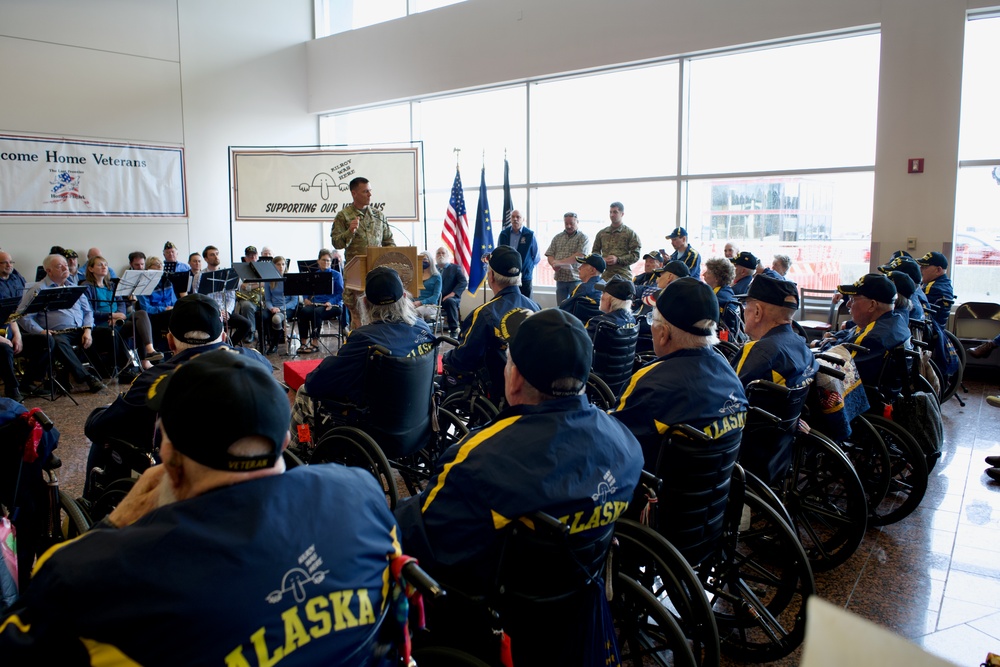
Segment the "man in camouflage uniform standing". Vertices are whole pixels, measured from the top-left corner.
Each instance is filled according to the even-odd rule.
[[[331,241],[334,247],[345,249],[345,264],[358,255],[365,255],[369,246],[391,247],[395,245],[391,231],[384,213],[370,206],[372,191],[368,179],[361,177],[353,178],[349,185],[353,200],[352,204],[345,207],[335,218],[331,233]],[[361,324],[357,304],[360,292],[346,287],[343,296],[344,303],[349,309],[352,328]]]
[[[601,230],[595,238],[591,252],[600,254],[608,265],[602,276],[605,281],[609,281],[614,275],[620,275],[627,280],[632,280],[631,265],[638,261],[641,241],[635,232],[623,224],[622,220],[624,209],[623,203],[613,202],[610,206],[610,215],[611,225]]]

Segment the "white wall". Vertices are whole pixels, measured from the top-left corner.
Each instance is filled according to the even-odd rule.
[[[52,244],[75,248],[83,254],[91,246],[100,247],[114,267],[121,267],[132,249],[141,249],[149,255],[162,255],[163,242],[171,240],[184,252],[214,243],[229,257],[230,238],[228,145],[312,145],[318,138],[317,120],[306,111],[305,42],[312,37],[313,6],[311,0],[142,0],[87,0],[1,0],[0,9],[0,132],[78,137],[180,145],[185,148],[189,217],[156,219],[100,218],[0,218],[0,246],[13,252],[22,272],[29,275]],[[239,224],[232,229],[237,258],[247,244],[271,246],[275,252],[299,258],[314,257],[323,240],[323,227],[317,223]]]
[[[963,37],[967,10],[997,4],[988,0],[675,0],[469,0],[463,3],[308,43],[309,111],[316,112],[357,107],[376,103],[629,62],[879,25],[882,35],[873,225],[873,264],[886,258],[910,236],[918,237],[917,253],[950,249],[953,229]],[[906,174],[907,158],[925,158],[925,174]],[[357,61],[357,54],[364,54],[360,68],[347,65]]]

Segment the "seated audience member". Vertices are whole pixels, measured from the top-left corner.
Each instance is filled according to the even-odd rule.
[[[145,270],[146,254],[139,250],[129,253],[128,258],[128,269],[137,270]]]
[[[507,355],[505,392],[508,405],[487,428],[475,432],[447,450],[435,465],[435,475],[420,495],[402,501],[396,511],[407,552],[419,558],[422,566],[444,583],[476,596],[491,592],[508,525],[529,513],[541,510],[570,526],[570,545],[575,549],[588,549],[587,562],[598,561],[611,537],[615,520],[630,501],[640,473],[641,455],[635,437],[618,422],[588,402],[583,392],[592,361],[592,345],[580,321],[563,311],[551,308],[528,316],[514,332]],[[603,665],[604,635],[598,621],[605,602],[603,582],[597,576],[590,586],[562,602],[532,606],[502,617],[503,628],[509,636],[514,664]],[[444,617],[430,616],[428,626],[432,632],[461,634],[455,639],[472,644],[477,633],[490,635],[489,613],[460,607]]]
[[[241,356],[251,365],[255,365],[271,373],[270,363],[252,348],[234,348],[224,342],[221,315],[217,303],[204,295],[191,294],[179,300],[175,308],[170,311],[168,343],[173,354],[169,359],[140,375],[123,394],[119,395],[109,407],[93,410],[87,421],[83,432],[93,442],[86,470],[103,465],[110,439],[123,440],[144,451],[154,452],[155,442],[156,413],[147,406],[146,397],[151,387],[162,377],[198,355],[224,348]],[[229,397],[217,397],[216,405],[222,406]]]
[[[14,369],[14,357],[22,352],[23,343],[19,328],[15,321],[0,328],[0,379],[4,384],[4,396],[20,402],[23,398],[19,388]],[[0,250],[0,299],[20,298],[26,285],[23,277],[14,267],[14,261],[10,253]]]
[[[744,251],[739,253],[736,257],[730,260],[734,264],[735,270],[735,274],[734,281],[732,286],[733,292],[736,296],[743,296],[748,292],[750,284],[754,277],[759,261],[757,257],[748,251]]]
[[[189,255],[188,263],[190,267],[190,276],[188,293],[199,293],[200,281],[201,274],[204,262],[201,254],[196,252]]]
[[[947,328],[950,313],[956,299],[950,279],[947,274],[948,260],[941,252],[930,252],[915,261],[921,266],[922,282],[922,289],[930,305],[934,307],[933,319],[939,324],[942,329]]]
[[[90,348],[93,342],[92,332],[94,324],[93,310],[87,295],[81,295],[71,308],[42,313],[35,313],[20,318],[19,325],[25,334],[30,334],[26,341],[31,349],[32,365],[30,376],[39,378],[46,362],[46,348],[68,371],[74,381],[81,383],[86,383],[91,392],[98,392],[106,387],[100,379],[86,370],[73,349],[73,345],[79,345],[84,349]],[[69,275],[67,260],[62,255],[50,254],[42,263],[47,276],[35,289],[44,290],[66,286]],[[48,388],[40,386],[38,393],[45,393]]]
[[[602,314],[590,319],[585,326],[594,346],[593,372],[604,380],[615,397],[619,394],[631,372],[634,364],[637,332],[637,323],[630,309],[635,291],[634,283],[616,274],[611,280],[597,288],[601,293],[600,309]],[[598,330],[605,330],[599,338]]]
[[[720,305],[720,325],[730,332],[737,332],[741,330],[740,321],[740,309],[731,285],[735,277],[735,268],[732,262],[723,258],[712,258],[705,263],[706,269],[703,275],[704,280],[713,290]]]
[[[434,320],[437,315],[436,307],[440,302],[442,294],[442,278],[428,251],[422,251],[419,255],[422,265],[422,277],[423,287],[414,302],[418,314],[426,320]]]
[[[322,249],[318,257],[318,272],[325,273],[331,273],[333,277],[333,292],[329,294],[321,294],[311,295],[305,298],[299,312],[298,320],[299,334],[302,341],[310,340],[309,344],[305,344],[299,348],[299,353],[303,354],[316,353],[319,348],[319,337],[323,321],[334,319],[342,314],[344,284],[341,274],[332,270],[332,254],[330,250]]]
[[[657,275],[654,273],[655,269],[661,268],[664,263],[664,259],[658,250],[653,250],[643,256],[644,264],[644,272],[636,276],[633,281],[636,289],[637,301],[641,300],[642,296],[648,287],[655,287]],[[633,307],[638,308],[640,303],[636,303]]]
[[[168,241],[164,244],[163,251],[163,261],[164,271],[168,273],[177,273],[188,272],[192,269],[189,264],[178,260],[178,253],[177,248],[172,242]]]
[[[919,302],[913,299],[914,295],[920,290],[914,282],[905,272],[899,271],[890,271],[884,274],[892,281],[896,288],[897,294],[896,300],[894,304],[894,308],[906,313],[908,322],[918,322],[923,321],[924,317],[923,309]]]
[[[442,277],[442,309],[444,313],[446,326],[449,336],[456,338],[459,334],[461,297],[467,291],[468,281],[463,268],[458,264],[451,262],[451,252],[445,247],[440,247],[436,252],[437,266]]]
[[[406,296],[399,275],[389,267],[378,267],[367,274],[365,291],[360,302],[361,325],[353,330],[336,355],[326,357],[318,367],[310,372],[297,394],[294,418],[296,423],[311,423],[314,412],[314,401],[335,400],[343,403],[360,404],[363,399],[364,376],[368,355],[375,346],[385,347],[394,356],[419,356],[431,351],[434,339],[428,324],[418,317],[412,303]]]
[[[284,289],[284,281],[271,281],[264,283],[264,305],[267,311],[270,327],[267,327],[269,344],[267,350],[267,354],[271,354],[277,351],[277,347],[284,338],[284,326],[287,319],[293,316],[299,300],[298,296],[285,296]],[[273,257],[274,267],[283,277],[286,273],[287,263],[285,258],[281,256]]]
[[[0,652],[10,664],[69,665],[116,662],[149,665],[250,665],[280,655],[288,665],[363,663],[373,651],[380,611],[386,606],[389,560],[399,554],[398,528],[379,488],[368,471],[333,465],[300,466],[287,472],[282,453],[288,442],[288,399],[270,373],[231,351],[218,350],[190,360],[150,389],[148,403],[159,415],[161,464],[148,469],[114,511],[83,538],[60,545],[39,561],[29,587],[0,624]],[[298,512],[296,521],[274,520]],[[324,508],[301,515],[305,507]]]
[[[112,340],[106,344],[118,346],[117,354],[124,365],[125,346],[121,344],[120,339],[115,340],[113,327],[121,326],[121,335],[136,337],[136,349],[141,359],[142,369],[151,368],[151,362],[161,360],[164,356],[154,348],[152,341],[152,332],[148,313],[143,310],[136,310],[133,317],[127,317],[123,298],[114,296],[114,289],[110,284],[109,269],[106,259],[100,256],[88,260],[85,270],[85,279],[80,284],[87,287],[86,295],[94,310],[95,335],[107,332]]]
[[[792,264],[792,259],[787,255],[778,254],[774,255],[771,270],[776,273],[783,279],[787,279],[787,274]]]
[[[229,342],[234,345],[241,344],[250,330],[251,323],[236,311],[236,304],[235,289],[222,290],[211,293],[210,297],[219,304],[224,324],[227,328]],[[202,254],[206,265],[205,272],[212,272],[222,270],[220,253],[217,247],[209,245],[205,248]]]
[[[249,323],[250,327],[245,342],[253,342],[256,334],[258,305],[263,305],[263,287],[261,283],[242,282],[237,293],[236,312],[245,318]],[[254,263],[260,258],[256,246],[246,246],[242,260],[246,263]]]
[[[735,243],[731,242],[727,242],[724,247],[724,257],[731,260],[738,256],[740,252],[738,247]]]
[[[575,316],[584,324],[593,317],[600,315],[600,309],[599,305],[601,297],[598,291],[598,285],[604,284],[602,277],[603,272],[608,268],[603,256],[593,253],[577,261],[580,265],[579,270],[580,284],[575,287],[568,298],[559,304],[559,308]]]
[[[734,443],[738,444],[747,406],[742,384],[723,356],[714,351],[719,315],[718,301],[708,285],[689,277],[679,279],[659,293],[653,313],[652,334],[654,351],[658,359],[635,373],[622,395],[616,410],[612,412],[637,438],[642,446],[646,469],[654,473],[666,425],[688,424],[700,430],[707,429]],[[704,378],[695,382],[678,382],[678,378]]]
[[[15,298],[21,298],[26,284],[26,279],[16,270],[14,259],[10,253],[4,251],[0,251],[0,299]]]
[[[66,284],[71,285],[76,285],[82,280],[81,276],[82,270],[79,264],[79,257],[76,251],[65,247],[61,253],[66,258],[69,274]]]
[[[663,267],[653,270],[655,284],[646,287],[642,295],[641,304],[635,315],[640,327],[640,336],[646,338],[650,337],[650,325],[647,321],[648,314],[654,310],[658,294],[669,285],[680,278],[689,277],[688,267],[679,260],[670,260]]]
[[[901,255],[893,258],[887,263],[878,267],[878,271],[884,274],[898,271],[906,274],[917,287],[910,299],[913,305],[911,312],[911,320],[914,316],[914,310],[919,313],[922,320],[926,311],[925,306],[929,304],[926,294],[919,288],[922,281],[922,273],[920,265],[908,255]]]
[[[271,248],[265,246],[261,248],[260,255],[260,260],[273,261],[274,257]]]
[[[88,262],[95,257],[102,256],[104,255],[98,247],[93,247],[88,250],[87,257]],[[109,267],[109,275],[111,279],[117,279],[117,276],[113,268]],[[80,280],[84,280],[86,278],[85,273],[85,264],[82,268]]]
[[[153,330],[158,336],[167,331],[168,327],[170,312],[177,300],[173,287],[165,274],[156,288],[151,294],[137,296],[139,309],[146,310]],[[149,257],[146,261],[146,270],[157,271],[163,271],[162,261],[157,257]]]
[[[482,369],[488,372],[490,383],[490,398],[498,404],[503,397],[505,355],[507,340],[501,335],[501,321],[511,311],[523,309],[534,312],[540,310],[539,306],[520,292],[521,255],[509,246],[499,246],[490,254],[486,279],[494,298],[472,311],[463,321],[459,347],[450,350],[444,355],[443,362],[449,373],[469,373]]]
[[[910,333],[907,314],[894,309],[896,290],[894,283],[883,274],[866,274],[853,284],[838,286],[838,292],[850,298],[848,305],[854,326],[832,334],[825,334],[822,340],[816,342],[822,351],[841,343],[852,343],[866,348],[867,352],[851,351],[863,384],[877,387],[885,357],[889,351],[901,345],[909,346]]]

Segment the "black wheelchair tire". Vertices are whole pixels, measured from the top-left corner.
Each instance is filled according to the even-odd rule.
[[[470,430],[484,426],[492,421],[499,411],[493,403],[483,395],[475,394],[470,398],[460,393],[455,393],[445,398],[441,406],[457,416],[466,426]]]
[[[591,372],[588,379],[585,392],[590,403],[603,411],[608,411],[614,409],[617,404],[617,400],[614,394],[605,382],[597,375]]]
[[[876,506],[869,506],[869,525],[880,526],[897,522],[909,515],[917,508],[926,492],[929,474],[926,457],[922,449],[909,432],[894,422],[879,415],[867,414],[861,417],[868,421],[883,441],[889,453],[890,485],[885,498]]]
[[[619,573],[614,580],[614,597],[611,604],[617,636],[620,664],[641,667],[651,662],[664,667],[699,667],[686,638],[674,617],[649,590],[627,575]]]
[[[90,506],[88,512],[90,518],[94,523],[98,522],[115,509],[117,505],[128,493],[135,484],[135,479],[129,478],[120,478],[110,483],[103,492]]]
[[[942,380],[941,404],[943,404],[955,395],[962,382],[967,361],[967,351],[955,334],[950,331],[945,330],[944,333],[951,342],[954,347],[959,358],[959,368],[957,372]]]
[[[64,539],[71,539],[79,536],[86,532],[92,526],[91,521],[85,510],[65,490],[60,490],[59,495],[61,518],[61,533]]]
[[[328,430],[318,442],[310,460],[310,464],[333,463],[362,468],[370,472],[384,492],[389,508],[394,509],[398,501],[398,490],[392,468],[381,449],[372,438],[357,428],[346,426],[339,426]]]
[[[869,511],[883,501],[888,491],[891,479],[888,450],[878,433],[867,419],[854,419],[851,425],[852,433],[846,440],[836,443],[851,462],[865,490]],[[821,437],[826,438],[822,433],[811,431]]]

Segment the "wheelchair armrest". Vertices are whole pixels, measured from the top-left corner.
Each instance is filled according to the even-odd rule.
[[[846,374],[844,371],[834,368],[827,366],[821,365],[817,368],[817,372],[835,378],[839,380],[843,380],[846,378]]]
[[[772,423],[780,423],[781,419],[771,413],[756,406],[750,405],[747,412],[760,417]]]
[[[869,349],[863,346],[858,345],[851,343],[841,343],[842,346],[849,351],[859,353],[865,353],[869,352]]]
[[[930,349],[931,346],[929,342],[921,340],[915,338],[911,338],[911,344],[915,347],[924,350]]]
[[[774,391],[780,394],[787,395],[791,390],[787,387],[768,380],[759,379],[750,382],[747,387],[748,392],[757,389],[762,389]]]
[[[680,433],[689,438],[695,440],[704,441],[708,441],[712,440],[711,436],[695,428],[688,424],[678,424],[671,427],[668,433]]]
[[[452,345],[457,347],[460,343],[458,340],[449,336],[439,336],[434,339],[434,345],[438,346],[443,343],[448,343]]]
[[[640,484],[648,487],[654,490],[658,491],[662,484],[662,480],[652,473],[642,469],[640,476]]]
[[[402,573],[407,582],[414,586],[423,597],[431,599],[439,599],[445,597],[447,594],[440,584],[424,571],[415,561],[411,561],[402,567]]]
[[[832,364],[839,366],[843,366],[846,364],[846,360],[836,355],[829,354],[825,353],[819,353],[815,355],[816,359],[825,361]]]
[[[569,534],[570,527],[549,514],[539,511],[535,511],[524,516],[523,518],[531,521],[539,532],[553,535],[554,536],[563,536]]]

